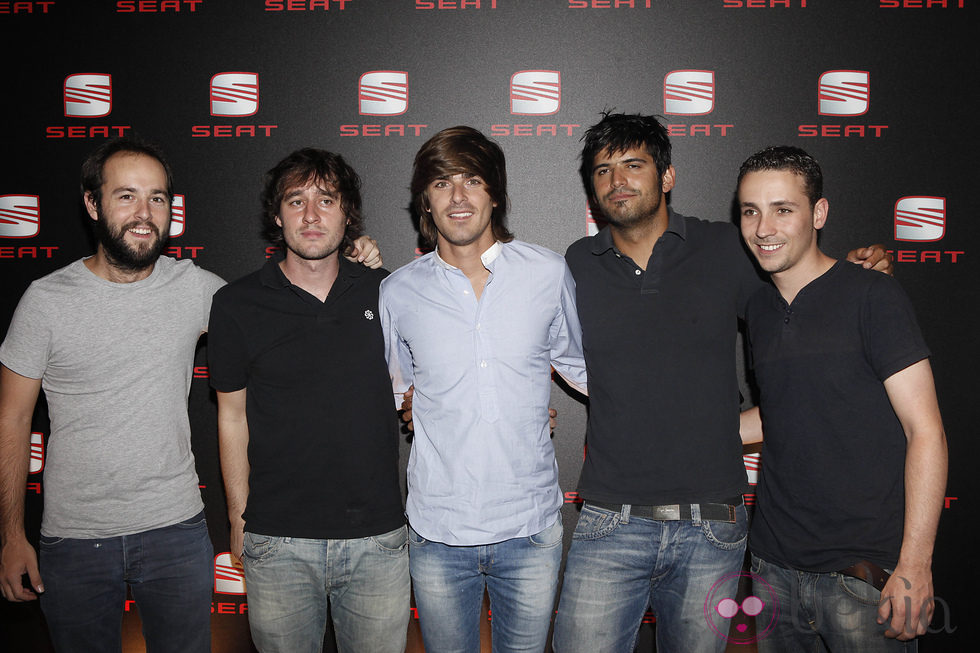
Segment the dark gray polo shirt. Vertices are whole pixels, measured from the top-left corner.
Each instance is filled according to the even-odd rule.
[[[575,242],[565,256],[575,279],[590,393],[587,451],[578,491],[588,500],[637,504],[698,503],[733,499],[747,490],[739,431],[740,398],[736,372],[736,333],[747,300],[762,283],[731,224],[686,217],[671,211],[667,230],[657,243],[644,271],[614,247],[609,229]]]

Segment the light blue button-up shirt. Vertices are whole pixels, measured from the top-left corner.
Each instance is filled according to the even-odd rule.
[[[407,514],[412,527],[424,538],[452,545],[487,544],[537,533],[553,523],[563,502],[548,420],[552,367],[571,382],[585,388],[585,370],[573,279],[562,257],[544,248],[517,241],[494,244],[480,257],[490,274],[479,300],[465,274],[432,252],[397,270],[381,283],[380,310],[389,366],[396,395],[415,385],[413,405],[414,437],[408,468]]]

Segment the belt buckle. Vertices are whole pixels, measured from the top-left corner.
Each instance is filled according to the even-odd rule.
[[[654,519],[661,520],[670,520],[675,521],[680,519],[680,506],[676,504],[672,505],[659,505],[654,507]]]

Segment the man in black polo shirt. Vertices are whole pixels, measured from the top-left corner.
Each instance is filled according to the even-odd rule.
[[[610,114],[586,132],[580,172],[590,199],[609,225],[597,235],[572,244],[565,257],[575,278],[590,392],[587,451],[578,491],[585,499],[568,558],[555,629],[555,647],[558,652],[631,651],[648,604],[657,615],[657,651],[724,651],[729,621],[704,605],[707,597],[732,597],[744,555],[747,524],[741,496],[747,488],[739,431],[739,397],[735,361],[737,322],[748,298],[762,283],[742,248],[734,225],[685,217],[668,208],[665,195],[674,187],[676,173],[670,161],[670,142],[665,128],[652,116]],[[865,265],[875,265],[884,252],[876,249],[871,255]]]
[[[830,206],[822,194],[822,172],[816,161],[800,148],[774,146],[746,159],[739,172],[738,192],[743,240],[773,282],[752,295],[746,310],[752,364],[760,390],[760,409],[749,411],[756,431],[764,425],[765,439],[757,495],[758,503],[750,534],[753,572],[768,582],[778,600],[768,602],[756,622],[767,626],[760,651],[913,651],[906,641],[925,633],[933,611],[931,562],[935,535],[944,496],[947,463],[945,437],[926,348],[906,294],[894,279],[849,265],[825,255],[818,247],[817,231],[825,225]]]
[[[329,604],[340,651],[403,652],[410,606],[407,537],[398,482],[398,422],[392,399],[378,308],[378,288],[387,271],[366,269],[337,255],[361,231],[360,179],[338,154],[307,148],[291,154],[268,173],[264,194],[266,236],[283,245],[284,257],[218,291],[213,301],[208,344],[211,382],[218,394],[220,451],[230,519],[232,551],[244,564],[252,638],[261,653],[321,650]]]

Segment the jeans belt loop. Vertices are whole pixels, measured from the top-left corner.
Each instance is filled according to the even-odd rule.
[[[690,504],[691,514],[691,521],[696,524],[700,524],[701,520],[700,504]]]
[[[621,512],[621,524],[630,524],[631,504],[623,504]]]

